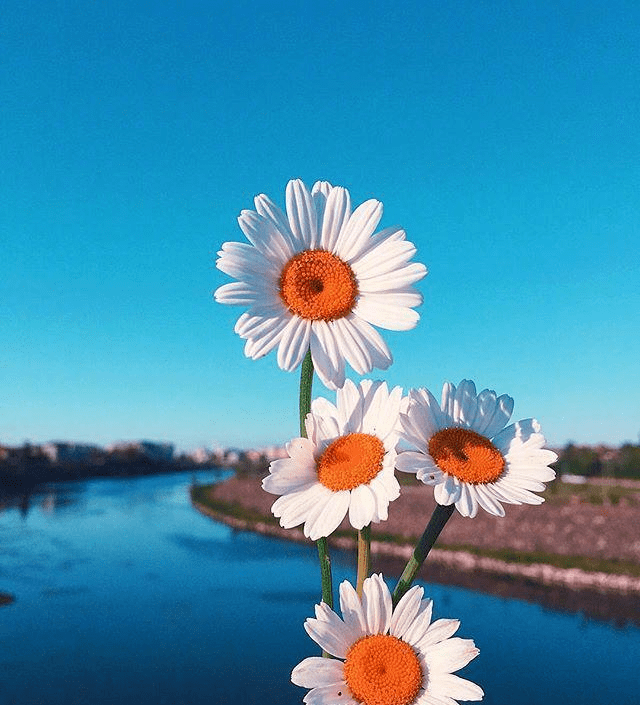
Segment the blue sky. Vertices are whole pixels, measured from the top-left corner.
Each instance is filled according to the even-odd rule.
[[[425,298],[418,327],[407,333],[383,333],[395,356],[391,369],[371,375],[405,387],[427,386],[438,394],[444,380],[468,379],[516,398],[514,417],[537,416],[550,443],[637,441],[640,428],[640,264],[640,120],[640,6],[634,2],[407,2],[147,2],[7,2],[0,20],[1,105],[0,156],[0,385],[0,443],[62,439],[101,443],[133,437],[174,441],[181,449],[213,444],[247,447],[283,442],[297,434],[297,374],[279,371],[273,354],[256,362],[245,359],[233,326],[242,309],[214,304],[211,291],[230,279],[215,269],[215,254],[223,241],[243,239],[235,218],[262,191],[283,206],[286,181],[324,179],[349,188],[354,204],[374,196],[385,204],[382,226],[402,225],[431,273],[418,285]],[[314,391],[332,397],[318,382]]]

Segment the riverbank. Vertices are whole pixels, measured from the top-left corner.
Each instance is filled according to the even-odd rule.
[[[640,592],[640,507],[634,496],[618,498],[616,502],[596,504],[583,500],[580,489],[575,492],[552,497],[542,506],[508,506],[505,518],[494,517],[482,511],[472,520],[455,513],[445,528],[421,573],[441,571],[474,577],[474,582],[481,576],[494,576],[539,585],[638,596]],[[196,508],[217,520],[237,528],[295,541],[307,541],[300,529],[283,530],[269,511],[275,497],[261,490],[259,479],[233,477],[220,484],[195,488],[191,495]],[[374,564],[387,560],[406,562],[433,509],[432,490],[419,485],[403,486],[401,497],[390,505],[388,522],[372,526],[372,551]],[[337,549],[352,550],[355,545],[354,533],[345,522],[329,541]]]

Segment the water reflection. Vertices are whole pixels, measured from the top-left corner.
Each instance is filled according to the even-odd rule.
[[[0,496],[0,513],[16,508],[25,520],[31,510],[36,509],[47,515],[63,511],[67,508],[77,508],[83,504],[84,487],[79,482],[70,482],[65,484],[35,486],[24,489],[17,493],[8,493]]]
[[[421,569],[420,577],[428,582],[446,585],[452,585],[499,597],[519,599],[557,611],[580,615],[587,619],[605,622],[617,628],[622,628],[628,625],[640,626],[640,599],[637,593],[600,592],[596,590],[579,589],[557,585],[546,585],[509,575],[496,575],[480,572],[457,570],[445,566],[427,562]],[[374,562],[374,569],[389,575],[399,575],[404,567],[404,563],[394,559],[377,558]]]

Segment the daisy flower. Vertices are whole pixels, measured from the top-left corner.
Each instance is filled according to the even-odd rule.
[[[477,701],[483,698],[483,690],[473,683],[452,673],[468,664],[479,652],[472,640],[452,637],[459,627],[459,620],[440,619],[432,623],[432,600],[423,598],[423,587],[415,586],[404,595],[393,611],[390,593],[380,574],[365,579],[362,602],[348,580],[340,585],[341,618],[323,602],[315,607],[316,618],[307,619],[304,626],[310,637],[327,652],[337,658],[308,657],[294,668],[291,679],[294,684],[311,689],[303,701],[310,705],[455,705],[457,699]]]
[[[289,457],[273,461],[261,486],[268,492],[281,495],[272,506],[272,511],[284,528],[291,528],[304,522],[304,535],[314,540],[330,535],[348,514],[351,525],[359,530],[371,523],[387,519],[389,502],[399,497],[399,484],[394,474],[400,409],[407,403],[399,386],[389,391],[385,382],[362,380],[358,386],[348,379],[343,387],[337,391],[336,405],[323,398],[314,399],[305,421],[308,438],[296,438],[285,446]]]
[[[463,516],[474,517],[479,507],[496,516],[504,516],[503,504],[541,504],[545,499],[533,493],[546,489],[544,483],[555,479],[555,471],[547,466],[557,460],[556,453],[543,448],[545,440],[535,419],[527,419],[508,425],[513,409],[513,399],[505,394],[498,397],[494,391],[486,389],[477,394],[473,381],[463,380],[457,388],[452,383],[444,383],[441,406],[429,391],[424,389],[410,391],[408,412],[401,416],[403,437],[418,450],[402,452],[397,459],[397,470],[413,473],[425,484],[434,486],[434,498],[439,505],[454,505]]]
[[[414,245],[406,240],[403,229],[389,227],[374,234],[382,215],[382,204],[374,199],[364,202],[352,212],[349,191],[325,182],[317,182],[310,192],[301,180],[291,180],[286,187],[286,214],[264,194],[255,197],[255,210],[243,210],[238,219],[240,227],[250,243],[224,242],[216,264],[219,269],[238,280],[219,287],[214,295],[217,302],[248,306],[236,323],[235,332],[246,340],[244,355],[255,360],[276,348],[279,367],[289,372],[299,366],[309,348],[318,376],[327,387],[335,390],[345,383],[345,359],[358,374],[365,375],[374,368],[385,369],[392,363],[391,352],[374,326],[392,330],[410,330],[416,325],[420,315],[412,309],[422,303],[422,296],[411,286],[426,275],[425,265],[409,262],[415,251]]]

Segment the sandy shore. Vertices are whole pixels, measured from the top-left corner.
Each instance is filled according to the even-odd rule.
[[[640,506],[622,501],[615,505],[597,505],[579,502],[558,505],[551,502],[538,506],[507,506],[506,517],[500,518],[481,512],[472,520],[455,513],[449,521],[428,560],[429,565],[437,564],[440,569],[477,576],[481,574],[508,577],[541,585],[640,595],[640,578],[629,575],[584,570],[577,568],[559,568],[542,562],[517,562],[517,555],[530,553],[586,557],[628,562],[640,565]],[[372,528],[372,553],[379,561],[384,558],[406,562],[433,509],[432,490],[422,486],[405,486],[399,499],[390,505],[389,520]],[[240,517],[204,506],[197,507],[217,520],[241,530],[250,530],[294,541],[307,541],[299,529],[284,530],[274,523],[270,510],[275,497],[261,490],[259,479],[234,477],[209,489],[210,496],[215,502],[238,507],[256,513],[249,519]],[[473,554],[472,549],[510,549],[516,556],[514,562]],[[337,548],[351,550],[355,540],[346,537],[333,537],[330,542]],[[383,540],[382,531],[405,540],[391,542]]]

